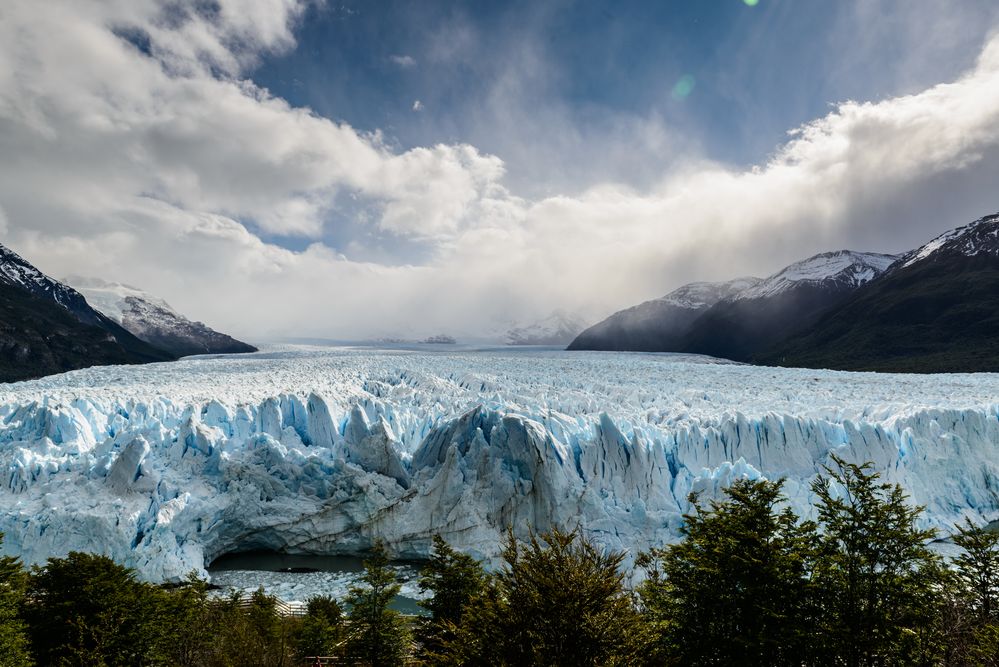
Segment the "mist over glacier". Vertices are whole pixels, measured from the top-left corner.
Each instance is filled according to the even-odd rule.
[[[518,537],[553,526],[578,527],[599,545],[636,552],[677,539],[692,490],[712,497],[738,476],[784,478],[790,505],[807,515],[812,498],[808,484],[834,453],[854,461],[870,461],[890,480],[902,484],[926,509],[924,523],[945,533],[966,516],[979,524],[999,518],[999,375],[890,375],[744,366],[691,356],[461,348],[449,349],[286,348],[244,357],[200,357],[139,367],[98,367],[0,387],[0,465],[6,473],[0,493],[0,522],[5,551],[35,563],[76,550],[106,553],[153,581],[178,580],[224,554],[259,548],[302,554],[359,554],[381,539],[395,557],[426,557],[433,533],[481,559],[495,562],[503,532],[510,526]]]

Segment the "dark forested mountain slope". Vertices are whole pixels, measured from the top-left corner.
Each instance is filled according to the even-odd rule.
[[[714,304],[760,282],[758,278],[746,277],[730,281],[717,283],[701,282],[687,284],[664,296],[615,313],[604,320],[583,331],[569,346],[570,350],[661,351],[678,351],[684,337],[695,320]]]
[[[171,360],[174,356],[138,339],[116,323],[92,308],[77,291],[47,276],[8,248],[0,245],[0,381],[15,381],[99,364],[138,363]]]
[[[829,311],[806,330],[757,356],[756,361],[773,364],[855,370],[943,372],[999,371],[999,213],[951,231],[900,258],[883,276],[858,290],[837,307]]]

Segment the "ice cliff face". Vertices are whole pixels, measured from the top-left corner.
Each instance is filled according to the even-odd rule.
[[[152,580],[175,580],[228,552],[258,548],[320,554],[357,554],[381,538],[396,556],[425,557],[434,532],[481,558],[495,558],[503,531],[510,525],[523,538],[530,528],[579,527],[601,545],[636,552],[677,539],[690,491],[714,494],[738,476],[786,477],[791,505],[807,513],[810,481],[833,452],[855,460],[869,460],[927,507],[926,524],[946,531],[965,516],[981,522],[999,518],[999,375],[902,376],[822,372],[715,364],[689,357],[594,353],[582,357],[558,352],[498,351],[439,354],[360,350],[289,350],[243,358],[203,358],[150,366],[93,368],[0,389],[0,530],[6,533],[4,549],[34,563],[75,549],[107,553]]]

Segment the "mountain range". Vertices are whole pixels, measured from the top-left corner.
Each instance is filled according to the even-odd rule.
[[[158,334],[171,323],[184,323],[193,334],[206,335],[213,339],[232,341],[246,347],[227,351],[252,351],[253,348],[179,316],[161,302],[145,311],[151,315],[144,319],[122,316],[138,307],[136,302],[129,301],[122,307],[112,307],[109,301],[96,300],[92,303],[78,290],[45,274],[15,252],[0,244],[0,382],[16,381],[95,365],[144,363],[173,360],[196,351],[190,346],[184,347]],[[161,316],[161,327],[153,326],[152,313]]]
[[[545,318],[531,323],[512,326],[504,335],[504,342],[509,345],[567,345],[576,338],[585,327],[584,323],[576,316],[561,310],[555,310]]]
[[[870,371],[953,372],[999,371],[999,225],[999,213],[952,230],[911,251],[897,256],[844,250],[822,253],[795,263],[766,278],[744,277],[719,283],[693,282],[665,295],[618,312],[577,334],[567,349],[695,353],[759,364]],[[162,362],[191,354],[253,352],[257,348],[182,316],[162,300],[131,286],[90,278],[69,278],[74,287],[49,277],[13,251],[0,244],[0,382],[25,379],[93,365]],[[576,318],[557,310],[549,317],[530,325],[510,328],[505,339],[511,345],[561,345],[581,328]]]
[[[131,286],[99,279],[73,276],[64,280],[79,290],[89,303],[143,341],[178,356],[201,354],[236,353],[256,352],[257,348],[212,329],[203,323],[190,320],[173,309],[168,303],[141,290]]]
[[[172,360],[175,356],[146,343],[103,314],[91,307],[79,292],[47,276],[10,249],[0,245],[0,380],[10,381],[35,377],[98,364],[141,363]]]
[[[778,365],[833,368],[844,370],[944,372],[999,372],[999,213],[951,231],[904,255],[881,276],[853,293],[836,308],[824,313],[809,329],[756,356],[756,361]]]
[[[568,347],[573,350],[630,350],[695,353],[754,363],[852,370],[943,372],[999,370],[999,343],[993,341],[999,322],[999,213],[947,232],[921,247],[899,256],[843,250],[819,254],[791,265],[764,279],[742,278],[724,283],[692,283],[660,298],[618,312],[581,333]]]

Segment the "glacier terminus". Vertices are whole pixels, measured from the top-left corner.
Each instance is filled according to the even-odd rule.
[[[223,554],[260,549],[296,554],[357,555],[381,539],[395,558],[425,558],[434,533],[488,563],[496,563],[502,535],[510,527],[518,537],[554,526],[579,529],[599,545],[637,555],[639,551],[677,540],[692,491],[712,497],[737,477],[785,478],[788,501],[803,516],[811,512],[810,482],[835,453],[852,461],[871,461],[888,480],[900,483],[926,511],[922,522],[946,535],[965,517],[979,524],[999,519],[999,374],[900,375],[757,367],[686,355],[564,352],[545,348],[317,348],[289,346],[243,356],[205,356],[152,365],[95,367],[0,387],[1,528],[5,551],[33,564],[76,550],[105,553],[152,581],[178,581],[192,571],[207,577],[206,566]]]

